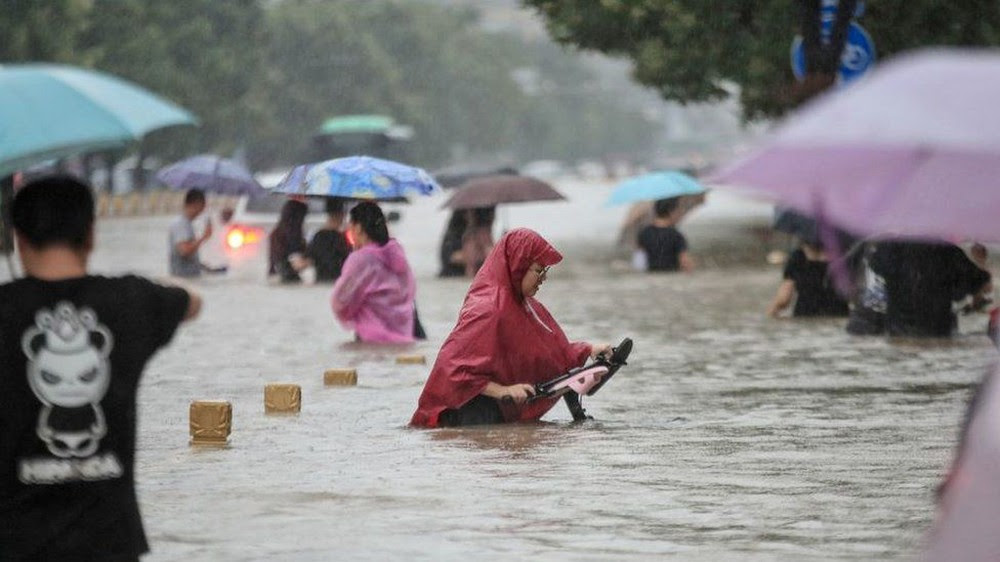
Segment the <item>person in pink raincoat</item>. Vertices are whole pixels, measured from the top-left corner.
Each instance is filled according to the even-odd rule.
[[[341,274],[334,286],[331,297],[331,304],[334,314],[345,328],[354,330],[358,341],[380,343],[409,343],[414,341],[415,280],[402,248],[396,240],[389,238],[385,217],[381,209],[374,203],[364,201],[351,209],[349,230],[355,249],[344,262]]]

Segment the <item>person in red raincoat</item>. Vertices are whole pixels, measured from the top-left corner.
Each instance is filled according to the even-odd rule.
[[[529,403],[526,399],[534,393],[534,384],[548,380],[572,368],[582,365],[588,357],[611,351],[608,344],[593,345],[583,342],[570,342],[548,311],[534,296],[545,279],[548,268],[562,260],[561,254],[533,230],[521,228],[508,232],[495,246],[474,279],[465,299],[457,324],[442,346],[410,423],[415,426],[434,427],[538,420],[556,403],[558,399],[539,399]]]

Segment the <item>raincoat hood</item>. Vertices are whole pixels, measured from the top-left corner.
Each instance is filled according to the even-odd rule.
[[[372,253],[389,271],[395,273],[403,273],[409,271],[409,266],[402,247],[395,239],[390,239],[387,243],[381,246],[375,243],[367,244],[357,251]]]
[[[533,261],[545,266],[557,264],[563,257],[537,233],[528,229],[517,229],[508,233],[496,244],[473,281],[462,307],[457,324],[442,346],[411,421],[411,425],[433,427],[438,425],[441,411],[458,408],[482,392],[489,382],[507,386],[517,383],[535,384],[547,380],[583,363],[590,352],[590,345],[581,342],[570,343],[554,319],[540,302],[521,293],[521,282]],[[553,399],[541,399],[521,406],[500,403],[505,421],[536,421],[557,402]]]
[[[469,298],[473,295],[507,286],[516,299],[522,300],[521,283],[532,263],[536,262],[545,267],[557,264],[562,260],[562,255],[536,232],[526,228],[518,228],[509,232],[496,244],[477,274],[469,290]]]

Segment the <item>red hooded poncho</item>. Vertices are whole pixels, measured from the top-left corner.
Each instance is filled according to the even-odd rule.
[[[561,262],[562,256],[536,232],[523,228],[510,231],[494,247],[470,287],[455,327],[442,346],[410,423],[415,426],[436,427],[442,410],[459,408],[484,390],[488,382],[506,385],[543,382],[583,363],[591,351],[589,344],[580,342],[570,343],[561,329],[543,305],[533,298],[522,296],[521,282],[533,261],[545,267]],[[558,399],[540,399],[524,406],[500,403],[504,419],[509,422],[537,420],[556,403]]]

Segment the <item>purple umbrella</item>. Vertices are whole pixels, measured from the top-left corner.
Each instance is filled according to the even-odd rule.
[[[1000,430],[1000,378],[994,365],[992,374],[983,381],[972,406],[957,457],[940,498],[938,516],[922,558],[928,562],[973,561],[996,561],[1000,552],[1000,534],[997,529],[1000,519]]]
[[[505,203],[542,201],[565,200],[564,196],[547,183],[527,176],[499,175],[492,175],[474,179],[465,183],[443,204],[441,208],[464,209],[491,207]]]
[[[265,193],[262,187],[256,180],[248,169],[233,160],[209,154],[205,154],[188,158],[174,163],[159,170],[156,175],[157,179],[164,184],[174,189],[182,189],[199,188],[209,192],[226,195],[251,195]]]
[[[934,49],[901,56],[875,71],[872,76],[821,98],[792,115],[759,151],[715,174],[709,181],[762,193],[790,207],[859,233],[929,238],[1000,240],[1000,55],[994,50]]]

